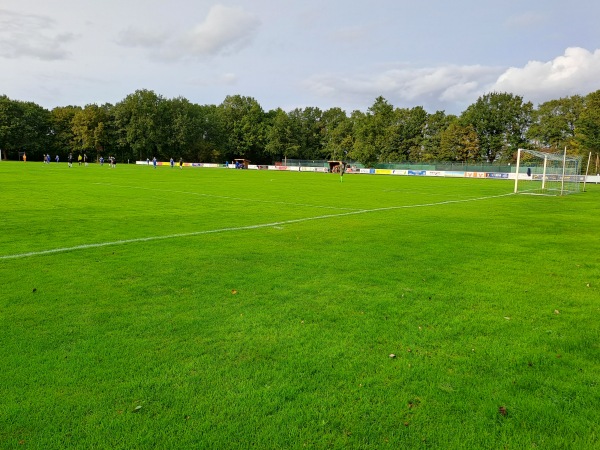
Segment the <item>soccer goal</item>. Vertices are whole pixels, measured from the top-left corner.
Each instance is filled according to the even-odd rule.
[[[580,175],[582,156],[568,156],[566,150],[561,153],[548,153],[534,150],[520,149],[518,151],[514,192],[538,195],[565,195],[580,192],[580,183],[584,182],[586,176]]]

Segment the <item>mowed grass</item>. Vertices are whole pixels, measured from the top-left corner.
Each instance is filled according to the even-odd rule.
[[[45,449],[244,448],[563,448],[599,448],[600,398],[600,285],[599,186],[591,185],[584,194],[558,198],[512,195],[512,183],[506,181],[353,175],[324,174],[132,166],[67,168],[67,164],[1,163],[0,168],[0,281],[0,447]]]

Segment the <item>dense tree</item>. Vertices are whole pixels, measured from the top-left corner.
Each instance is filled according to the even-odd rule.
[[[322,159],[325,157],[323,151],[322,130],[323,126],[322,121],[322,113],[320,108],[296,108],[287,114],[287,133],[288,145],[287,158],[292,155],[296,158],[305,160],[316,159]],[[281,117],[279,117],[279,122],[281,125]]]
[[[380,96],[368,110],[366,114],[359,111],[354,111],[352,117],[354,124],[354,143],[353,148],[349,155],[353,159],[360,162],[365,165],[372,165],[379,162],[388,162],[386,158],[395,152],[394,143],[394,137],[391,133],[395,118],[393,106]]]
[[[584,99],[580,96],[572,96],[574,97],[563,98],[542,103],[533,112],[532,117],[533,121],[527,134],[529,140],[541,147],[550,148],[557,151],[562,149],[566,146],[571,147],[574,145],[575,132],[576,123],[584,108]]]
[[[115,105],[114,112],[116,125],[119,135],[119,143],[122,148],[127,150],[123,154],[128,154],[140,160],[150,159],[154,156],[164,158],[168,152],[164,151],[169,139],[169,130],[166,122],[168,118],[166,102],[164,98],[148,90],[139,90],[132,94],[128,95],[124,100]]]
[[[472,125],[462,125],[457,119],[450,123],[446,129],[441,132],[438,157],[440,161],[450,161],[473,162],[479,160],[480,151],[479,148],[478,136]]]
[[[584,102],[584,107],[576,123],[576,138],[580,148],[580,153],[592,152],[596,153],[600,153],[600,90],[586,95]]]
[[[533,106],[530,102],[524,103],[522,97],[507,93],[490,93],[478,98],[477,102],[469,106],[462,115],[461,119],[464,125],[471,125],[477,133],[481,152],[480,157],[481,161],[493,162],[498,159],[510,161],[520,146],[527,145],[526,134],[531,121]]]
[[[96,159],[104,154],[106,149],[110,147],[113,142],[113,132],[112,134],[113,120],[111,114],[112,105],[107,104],[102,106],[91,104],[75,112],[72,121],[73,142],[74,142],[73,150],[79,153],[87,153],[90,160]]]
[[[22,114],[21,109],[18,102],[14,101],[4,95],[0,97],[0,148],[4,157],[6,159],[9,151],[19,151],[21,147],[18,137],[19,118]]]
[[[417,162],[423,160],[423,154],[424,132],[426,125],[428,114],[421,106],[409,109],[396,109],[394,112],[394,121],[389,130],[390,139],[389,154],[382,155],[381,162],[405,161]]]
[[[366,114],[359,113],[353,114],[354,126],[354,145],[350,156],[363,164],[368,165],[379,163],[389,163],[405,161],[416,161],[420,159],[424,140],[424,132],[428,115],[422,107],[417,107],[410,109],[395,109],[382,97],[378,97]]]
[[[319,108],[313,107],[308,107],[303,109],[295,109],[290,113],[293,118],[295,117],[299,122],[300,137],[301,141],[300,154],[301,159],[309,160],[322,159],[326,158],[326,154],[323,149],[323,131],[322,112]]]
[[[168,112],[168,117],[166,121],[169,131],[166,145],[162,156],[166,159],[183,157],[185,159],[206,162],[220,162],[221,156],[219,149],[222,139],[217,114],[216,106],[203,106],[191,103],[185,98],[179,97],[165,102]]]
[[[262,108],[254,98],[235,95],[233,96],[227,96],[223,102],[219,107],[219,112],[224,128],[226,139],[224,143],[224,156],[230,160],[236,157],[243,157],[258,163],[264,160],[263,152],[264,152],[267,127],[265,120],[265,114]]]
[[[490,93],[482,96],[458,117],[439,111],[430,115],[420,106],[412,108],[396,108],[380,95],[366,112],[353,111],[349,117],[340,107],[323,111],[315,107],[297,108],[287,112],[279,108],[266,113],[255,99],[238,95],[227,96],[221,105],[197,105],[182,97],[167,99],[148,90],[138,90],[115,105],[64,106],[48,111],[35,103],[12,100],[0,95],[0,145],[4,158],[16,159],[18,151],[26,151],[32,160],[40,159],[43,153],[59,154],[62,158],[69,152],[87,152],[90,157],[110,153],[122,161],[156,157],[163,160],[182,157],[188,161],[219,162],[242,156],[258,164],[289,158],[314,160],[331,159],[355,160],[368,166],[382,163],[444,161],[510,161],[518,147],[539,147],[560,150],[565,147],[583,154],[600,151],[600,92],[548,101],[539,105],[537,109],[517,95],[505,93]]]
[[[0,96],[0,147],[6,159],[8,152],[15,154],[20,151],[26,152],[29,158],[33,160],[40,159],[49,149],[51,127],[50,126],[50,112],[35,103],[12,100],[5,96]]]
[[[51,152],[54,155],[58,154],[63,161],[68,153],[74,151],[75,137],[73,130],[73,119],[77,112],[81,111],[82,108],[77,106],[67,106],[65,107],[57,107],[51,110],[50,114]]]
[[[354,140],[353,135],[353,123],[341,108],[331,108],[323,113],[322,118],[322,133],[323,153],[326,158],[332,160],[347,160],[348,154],[353,147]]]
[[[289,158],[299,158],[300,143],[298,138],[299,132],[293,128],[295,124],[287,113],[280,108],[273,112],[267,131],[265,150],[266,153],[276,160],[280,160],[284,161]]]
[[[442,136],[445,130],[447,130],[451,123],[456,122],[457,118],[453,115],[446,115],[444,111],[437,111],[436,113],[427,115],[423,131],[423,140],[420,158],[420,161],[426,162],[433,161],[444,161],[445,159],[441,150],[441,146]]]

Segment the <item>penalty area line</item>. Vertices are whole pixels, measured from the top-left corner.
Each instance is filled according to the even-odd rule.
[[[114,241],[79,245],[10,255],[0,255],[0,260],[19,259],[30,257],[48,255],[88,249],[128,244],[180,238],[239,231],[252,230],[273,227],[280,227],[284,225],[355,215],[368,213],[425,207],[438,206],[450,204],[484,200],[514,195],[513,193],[499,195],[459,200],[453,200],[431,203],[411,205],[392,206],[372,209],[356,210],[346,212],[309,217],[259,224],[236,227],[229,227],[217,229],[167,235],[118,240]]]

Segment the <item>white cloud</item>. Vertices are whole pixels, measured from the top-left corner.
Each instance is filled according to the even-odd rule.
[[[460,102],[465,100],[463,99],[471,98],[476,95],[480,87],[477,81],[467,81],[463,82],[460,82],[445,89],[443,93],[439,96],[440,100],[450,102]]]
[[[481,95],[491,92],[507,92],[521,96],[527,101],[538,103],[576,94],[583,95],[600,89],[600,49],[592,52],[582,48],[573,47],[566,49],[565,53],[548,62],[530,61],[522,68],[514,67],[506,69],[479,65],[453,65],[425,68],[405,67],[366,74],[357,74],[350,76],[342,76],[331,74],[315,75],[304,82],[304,87],[317,96],[330,98],[340,102],[350,99],[368,105],[380,94],[396,106],[412,106],[423,105],[426,109],[435,108],[446,108],[452,113],[459,113]]]
[[[75,34],[68,32],[58,33],[54,31],[56,27],[55,22],[48,17],[34,14],[22,14],[6,10],[0,10],[0,57],[12,59],[25,58],[30,58],[48,61],[64,59],[68,57],[70,53],[63,46],[75,39]]]
[[[502,69],[477,65],[469,66],[451,66],[423,68],[406,67],[386,70],[380,73],[349,77],[344,77],[333,75],[321,75],[313,76],[304,83],[305,87],[317,95],[342,99],[350,97],[364,104],[368,104],[381,95],[395,105],[412,106],[421,105],[425,106],[442,105],[446,106],[454,104],[461,106],[467,104],[481,92],[484,88],[495,80]]]
[[[175,60],[200,58],[222,54],[232,54],[247,46],[255,34],[260,23],[256,16],[240,8],[233,8],[215,4],[209,11],[204,21],[191,29],[174,31],[170,33],[158,31],[154,28],[130,27],[120,32],[117,39],[118,44],[127,47],[138,47],[145,48],[151,51],[153,57],[171,61]]]
[[[506,70],[491,87],[491,90],[514,93],[532,101],[541,103],[548,100],[577,94],[584,95],[600,88],[600,50],[590,51],[577,47],[570,47],[565,50],[564,54],[546,62],[538,61],[530,61],[523,68],[512,67]]]
[[[260,22],[256,16],[245,11],[241,8],[232,8],[220,5],[215,5],[210,10],[204,22],[200,24],[183,36],[179,51],[188,56],[205,56],[238,51],[247,45],[256,32]]]

